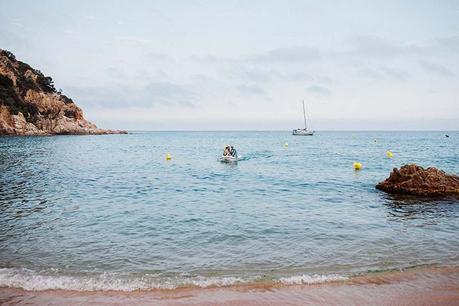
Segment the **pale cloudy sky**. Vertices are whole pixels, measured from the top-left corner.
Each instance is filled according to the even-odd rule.
[[[293,129],[302,125],[301,100],[305,99],[315,129],[459,129],[459,1],[189,1],[22,1],[0,0],[0,48],[10,50],[21,60],[28,63],[54,78],[56,86],[83,108],[87,117],[101,127],[112,128],[159,130],[181,129],[200,130],[225,129]]]

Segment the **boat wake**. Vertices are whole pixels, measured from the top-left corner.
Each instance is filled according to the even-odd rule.
[[[250,153],[245,154],[240,160],[247,160],[264,159],[273,157],[273,152],[268,150],[264,150],[262,151],[258,151]]]

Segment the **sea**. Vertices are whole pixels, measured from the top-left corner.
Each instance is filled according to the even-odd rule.
[[[123,291],[223,286],[255,283],[312,284],[345,279],[385,271],[397,271],[426,266],[458,267],[459,263],[459,198],[426,198],[411,196],[394,196],[375,189],[376,184],[388,177],[393,168],[412,162],[424,167],[434,166],[448,173],[459,174],[459,132],[335,132],[319,131],[313,136],[292,136],[290,131],[262,131],[174,132],[135,132],[125,135],[27,137],[0,137],[0,286],[36,290],[58,289],[84,291],[112,290]],[[233,145],[242,157],[237,163],[220,163],[219,159],[225,145]],[[355,171],[353,162],[361,162],[362,170]],[[392,159],[387,156],[387,150],[393,153]]]

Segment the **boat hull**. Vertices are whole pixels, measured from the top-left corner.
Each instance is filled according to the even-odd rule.
[[[227,163],[233,163],[237,162],[240,158],[240,156],[235,157],[231,156],[221,156],[220,158],[220,162]]]
[[[293,129],[292,135],[297,136],[313,136],[314,132],[314,131],[302,129],[295,129],[294,131]]]

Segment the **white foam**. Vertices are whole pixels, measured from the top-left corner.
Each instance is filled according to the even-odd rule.
[[[0,287],[8,287],[21,288],[27,290],[39,291],[60,289],[63,290],[86,291],[129,291],[155,289],[174,289],[187,286],[194,286],[203,288],[210,287],[220,287],[234,285],[250,281],[244,280],[238,277],[204,277],[200,276],[183,278],[184,277],[174,277],[162,278],[152,275],[148,275],[134,279],[127,277],[123,277],[119,275],[106,273],[94,276],[77,276],[59,275],[55,273],[50,274],[44,273],[40,274],[28,269],[0,268]]]
[[[348,278],[337,274],[325,275],[313,274],[315,275],[303,275],[280,278],[278,281],[283,284],[287,285],[302,284],[317,284],[336,281],[340,281],[348,279]]]
[[[238,277],[213,277],[209,278],[203,277],[198,277],[198,278],[190,280],[189,284],[203,288],[217,286],[215,287],[220,287],[233,285],[248,282],[248,280],[244,280]]]
[[[0,268],[0,287],[11,287],[34,291],[53,290],[59,289],[63,290],[86,291],[130,291],[156,289],[173,289],[191,286],[203,288],[214,287],[221,287],[258,281],[260,277],[243,278],[237,277],[207,277],[201,276],[187,277],[183,276],[171,277],[162,277],[158,274],[147,274],[141,277],[132,277],[111,273],[106,273],[95,275],[82,275],[76,276],[59,274],[59,271],[55,269],[39,272],[22,268]],[[348,278],[336,274],[326,275],[301,275],[281,278],[273,282],[279,282],[286,285],[301,284],[316,284],[328,282],[344,280]]]
[[[306,285],[319,284],[338,281],[346,280],[348,278],[337,274],[322,275],[318,274],[310,275],[306,275],[302,274],[304,275],[299,275],[287,277],[283,277],[279,279],[279,282],[285,285],[299,285],[304,284]]]

